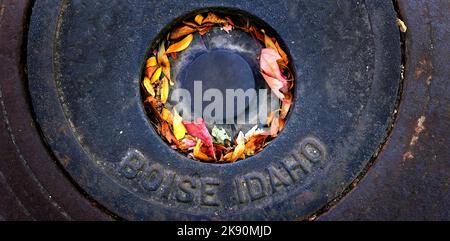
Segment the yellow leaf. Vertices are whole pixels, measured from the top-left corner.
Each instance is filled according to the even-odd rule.
[[[145,77],[143,83],[146,90],[151,96],[155,96],[155,92],[150,80],[148,77]]]
[[[173,123],[173,128],[175,137],[179,140],[183,138],[185,135],[187,131],[185,127],[182,122],[183,119],[182,118],[177,112],[178,111],[174,110]]]
[[[162,119],[166,121],[171,124],[173,123],[173,120],[171,112],[168,109],[164,108],[163,107],[161,114]]]
[[[166,54],[174,52],[179,52],[184,50],[189,46],[193,39],[193,35],[191,34],[185,37],[185,38],[178,42],[173,44],[167,49]]]
[[[233,152],[232,156],[230,160],[231,162],[235,162],[237,159],[241,158],[245,158],[245,153],[244,155],[245,148],[245,144],[243,143],[241,143],[237,145]]]
[[[204,18],[201,14],[200,14],[196,15],[196,16],[194,21],[199,25],[201,25]]]
[[[168,98],[169,91],[169,87],[168,80],[166,77],[163,77],[161,87],[161,101],[162,103],[166,103]]]
[[[200,139],[198,139],[195,147],[194,148],[193,153],[194,157],[200,160],[207,161],[213,161],[214,159],[206,155],[205,153],[201,152],[201,149],[202,143]]]
[[[160,78],[162,70],[162,67],[159,67],[154,73],[151,78],[150,83],[152,83],[152,84],[156,82]]]
[[[146,68],[156,66],[157,64],[156,58],[157,57],[153,56],[149,58],[146,63]]]

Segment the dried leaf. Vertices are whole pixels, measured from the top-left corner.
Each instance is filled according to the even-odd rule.
[[[168,98],[169,92],[169,88],[168,79],[164,76],[162,80],[161,89],[161,101],[162,103],[166,103]]]
[[[264,30],[260,30],[263,32],[264,36],[264,43],[266,48],[271,48],[277,51],[277,48],[275,44],[270,37],[266,34]]]
[[[149,58],[146,63],[146,68],[151,67],[153,67],[157,65],[156,57],[154,56],[153,56]]]
[[[171,33],[170,38],[171,39],[173,40],[178,39],[187,35],[196,32],[194,31],[198,31],[197,30],[196,26],[195,28],[188,26],[183,26],[176,29]]]
[[[399,28],[401,32],[405,33],[407,31],[407,27],[403,20],[397,18],[396,23]]]
[[[155,92],[150,80],[148,77],[144,77],[143,86],[144,84],[145,89],[151,96],[155,96]]]
[[[187,21],[182,21],[184,25],[185,23],[185,25],[190,27],[196,29],[198,28],[198,27],[196,23],[194,23]]]
[[[251,137],[255,135],[259,135],[265,133],[265,131],[259,128],[258,129],[258,125],[253,126],[248,132],[247,130],[247,132],[244,136],[246,141],[248,141],[252,138]]]
[[[185,127],[182,122],[183,119],[182,118],[175,109],[174,111],[173,120],[173,128],[175,137],[179,140],[183,138],[184,138],[185,135],[187,131]]]
[[[154,73],[151,78],[150,83],[152,84],[159,80],[162,72],[162,67],[159,67]]]
[[[171,113],[168,109],[164,108],[163,107],[161,114],[162,119],[166,121],[170,124],[173,124],[173,118]]]
[[[200,160],[207,161],[212,161],[216,159],[210,157],[206,154],[201,151],[202,143],[203,142],[199,139],[198,139],[196,144],[194,148],[193,154],[195,158]]]
[[[253,135],[248,141],[245,145],[245,154],[248,156],[254,155],[264,147],[264,144],[268,136],[269,135],[262,134],[258,134],[260,135]]]
[[[150,66],[152,67],[147,67],[145,73],[146,73],[145,76],[151,78],[156,70],[160,67],[156,66]]]
[[[165,137],[167,141],[171,144],[173,143],[177,145],[179,144],[178,140],[175,137],[169,127],[168,123],[164,121],[161,124],[161,135]]]
[[[228,135],[225,129],[221,128],[219,128],[216,126],[214,126],[212,130],[211,134],[214,138],[215,143],[219,143],[223,145],[226,139],[231,141],[231,139]]]
[[[167,79],[171,82],[171,85],[173,85],[170,77],[170,62],[166,54],[164,40],[161,44],[157,54],[157,57],[159,65],[162,67],[162,71]]]
[[[261,50],[260,61],[260,67],[262,71],[262,74],[266,82],[277,97],[282,100],[284,99],[284,95],[279,90],[288,90],[286,78],[282,75],[281,71],[277,62],[281,57],[278,52],[274,49],[270,48],[264,48]]]
[[[241,144],[238,144],[235,148],[233,152],[230,160],[228,161],[233,162],[234,162],[240,158],[242,158],[242,156],[242,154],[243,156],[244,154],[243,158],[245,158],[245,155],[244,153],[245,149],[245,144],[243,143],[239,143]]]
[[[280,117],[281,119],[285,119],[287,115],[292,104],[292,94],[290,93],[286,93],[285,96],[284,101],[283,99],[282,104],[280,112]]]
[[[275,112],[271,111],[268,115],[267,121],[267,125],[270,126],[272,121],[274,117]]]
[[[228,33],[233,29],[233,26],[232,25],[229,25],[222,27],[222,31],[223,30]]]
[[[209,12],[207,16],[203,21],[202,24],[207,23],[211,23],[224,25],[228,25],[228,24],[227,20],[221,18],[214,14],[215,13]]]
[[[275,41],[276,50],[277,50],[281,57],[283,62],[283,65],[287,67],[287,65],[289,62],[288,57],[286,53],[284,51],[279,45],[277,41]]]
[[[196,146],[196,141],[193,139],[186,137],[180,141],[179,144],[178,148],[180,148],[182,150],[188,150]]]
[[[182,122],[187,130],[188,134],[198,138],[203,141],[203,142],[207,148],[208,147],[207,155],[211,156],[215,158],[215,157],[212,138],[207,128],[203,119],[198,117],[196,122],[182,121],[184,122]]]
[[[185,38],[178,42],[173,44],[167,49],[166,54],[168,53],[179,52],[184,50],[189,46],[193,39],[193,35],[191,34],[185,37]]]
[[[196,15],[196,16],[194,20],[198,25],[201,25],[203,21],[204,17],[200,14]]]
[[[275,115],[270,128],[270,134],[272,137],[276,137],[279,130],[279,119],[278,115]]]
[[[284,127],[285,123],[285,119],[279,119],[279,133]]]
[[[245,144],[245,136],[241,130],[238,134],[237,138],[236,136],[236,142],[235,140],[236,144],[240,145],[238,144]]]

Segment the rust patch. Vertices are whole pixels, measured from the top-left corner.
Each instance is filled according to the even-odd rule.
[[[414,130],[414,133],[410,140],[409,147],[407,152],[403,154],[403,159],[404,161],[407,160],[414,158],[413,149],[419,139],[420,133],[424,131],[425,129],[424,122],[425,124],[426,117],[422,115],[417,121],[417,124]]]

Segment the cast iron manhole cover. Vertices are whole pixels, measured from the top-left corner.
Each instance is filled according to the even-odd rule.
[[[134,0],[130,1],[110,1],[106,3],[87,1],[37,1],[33,8],[28,41],[28,72],[29,88],[36,118],[51,151],[74,180],[92,197],[111,211],[124,218],[138,220],[232,219],[279,220],[304,218],[316,212],[342,193],[363,170],[382,145],[391,124],[400,82],[401,55],[399,34],[395,25],[396,15],[391,3],[387,1],[348,1],[325,4],[308,1],[257,1],[198,1],[194,2],[172,1],[161,4],[155,2]],[[296,75],[295,95],[288,122],[278,137],[259,154],[236,163],[220,165],[191,161],[170,148],[157,134],[149,121],[142,101],[140,85],[148,48],[160,32],[181,16],[208,8],[235,9],[251,14],[273,28],[289,50]]]

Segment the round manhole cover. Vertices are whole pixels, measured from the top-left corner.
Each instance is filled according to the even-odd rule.
[[[33,8],[28,39],[28,73],[29,89],[37,121],[50,150],[74,180],[92,197],[110,210],[123,218],[137,220],[234,219],[274,220],[301,219],[313,214],[342,193],[364,169],[381,146],[392,122],[400,81],[401,52],[399,34],[395,24],[396,15],[391,2],[339,2],[326,4],[307,1],[273,3],[269,1],[200,1],[187,4],[183,1],[170,1],[163,5],[156,2],[135,0],[103,3],[86,1],[37,2]],[[210,9],[216,11],[237,11],[247,13],[273,29],[281,39],[289,53],[295,73],[294,98],[284,130],[261,153],[238,162],[222,165],[192,161],[171,148],[158,135],[150,121],[142,100],[141,83],[149,48],[157,37],[181,17]],[[217,51],[204,58],[195,60],[213,64],[207,59],[226,53]],[[189,78],[194,78],[201,73],[194,68],[185,71]],[[234,63],[243,60],[227,52],[227,58]],[[254,88],[250,83],[230,83],[243,88]],[[251,65],[244,78],[250,78]]]

